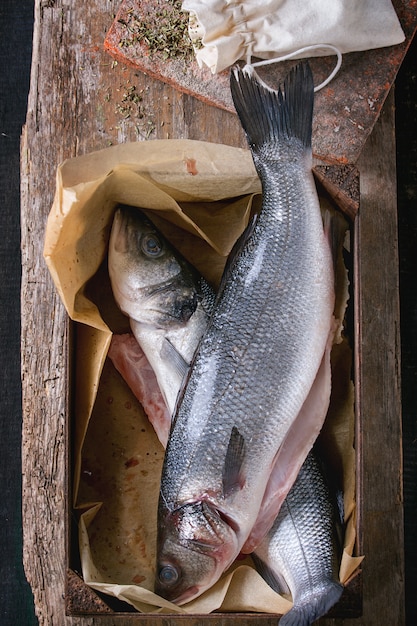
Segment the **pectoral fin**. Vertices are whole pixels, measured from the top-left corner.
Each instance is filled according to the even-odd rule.
[[[290,590],[284,578],[279,571],[275,571],[264,561],[253,552],[251,556],[253,561],[258,572],[269,586],[279,594],[291,594]]]
[[[161,359],[165,361],[170,363],[171,367],[176,371],[180,379],[184,378],[188,370],[190,365],[178,351],[174,346],[169,339],[165,339],[163,343],[161,348],[160,355]]]
[[[244,438],[236,427],[233,427],[231,432],[223,468],[223,494],[225,498],[231,495],[236,491],[239,490],[243,487],[245,481],[242,471],[242,467],[245,455],[245,442]]]

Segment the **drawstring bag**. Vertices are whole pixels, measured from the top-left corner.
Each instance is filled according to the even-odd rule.
[[[189,13],[189,32],[194,45],[197,61],[200,67],[208,66],[215,75],[241,59],[249,63],[252,56],[264,59],[272,59],[296,52],[301,48],[315,46],[299,56],[319,56],[329,54],[329,50],[316,47],[320,44],[329,44],[344,53],[396,45],[404,41],[405,37],[391,0],[302,0],[182,0],[182,10]]]

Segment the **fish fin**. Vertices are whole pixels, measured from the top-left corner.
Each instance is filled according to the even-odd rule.
[[[304,601],[299,604],[295,602],[293,607],[280,620],[280,626],[309,626],[318,619],[326,615],[331,608],[337,603],[343,592],[343,586],[336,582],[329,582],[325,589],[316,594],[313,594]]]
[[[321,452],[319,446],[315,445],[314,450],[315,460],[318,465],[326,485],[334,513],[334,534],[336,542],[336,546],[340,560],[342,555],[345,535],[345,518],[344,495],[343,490],[339,483],[335,473],[325,461]]]
[[[335,537],[339,554],[341,559],[342,555],[345,535],[344,506],[344,495],[342,489],[338,489],[334,495],[335,499]]]
[[[178,374],[181,379],[183,379],[188,371],[190,365],[178,351],[169,339],[165,338],[160,351],[160,355],[161,359],[169,362]]]
[[[256,553],[252,553],[251,557],[254,563],[255,567],[258,572],[269,586],[275,591],[280,594],[286,594],[290,595],[290,590],[284,578],[278,571],[274,572],[272,568],[269,567],[267,563],[260,558]]]
[[[227,497],[237,490],[242,488],[244,482],[241,471],[242,469],[242,465],[245,455],[245,442],[244,438],[236,427],[233,427],[231,432],[223,468],[223,493],[224,497]]]
[[[240,236],[236,241],[232,248],[231,252],[230,252],[225,265],[222,276],[217,295],[217,299],[221,294],[228,279],[230,271],[239,252],[245,245],[251,236],[255,226],[257,219],[258,215],[254,214],[251,218],[247,226],[243,232]]]
[[[333,260],[333,268],[336,276],[337,263],[339,254],[342,248],[347,226],[346,220],[344,218],[339,212],[330,210],[326,208],[323,213],[323,225],[326,238],[327,237]]]
[[[289,73],[284,81],[283,89],[273,90],[262,81],[252,67],[248,66],[242,69],[237,66],[232,69],[230,83],[233,102],[252,151],[257,152],[264,144],[277,143],[289,138],[297,137],[306,148],[311,148],[312,121],[314,98],[314,85],[310,65],[305,61],[295,66]]]

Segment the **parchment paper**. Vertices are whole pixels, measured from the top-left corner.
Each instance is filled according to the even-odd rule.
[[[44,257],[69,316],[76,322],[74,424],[74,509],[79,512],[79,546],[84,580],[91,587],[122,599],[144,612],[208,613],[215,610],[284,613],[292,606],[290,600],[275,593],[254,570],[250,557],[235,563],[211,589],[181,608],[153,594],[156,529],[156,515],[163,450],[140,405],[106,356],[113,332],[127,332],[128,320],[118,311],[112,296],[106,265],[108,239],[115,207],[120,203],[141,207],[169,239],[216,288],[227,257],[235,241],[247,224],[252,207],[259,205],[261,187],[249,151],[216,144],[187,140],[155,140],[121,145],[65,161],[58,169],[55,199],[47,222]],[[350,377],[350,349],[341,327],[332,353],[334,389],[331,406],[323,434],[325,452],[343,482],[347,525],[345,549],[340,572],[341,581],[346,583],[362,559],[351,556],[355,540],[355,475],[353,387]],[[340,255],[338,274],[337,318],[343,319],[347,298],[347,277]]]

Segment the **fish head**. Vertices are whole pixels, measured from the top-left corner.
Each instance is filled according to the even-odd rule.
[[[237,555],[238,551],[236,534],[233,529],[217,510],[207,502],[202,501],[185,505],[166,515],[159,515],[157,562],[155,593],[179,605],[194,599],[214,584]]]
[[[128,316],[136,321],[163,328],[175,325],[181,326],[187,322],[195,311],[201,298],[197,273],[175,249],[144,214],[134,207],[120,206],[115,213],[109,241],[108,267],[113,293],[120,309]]]

